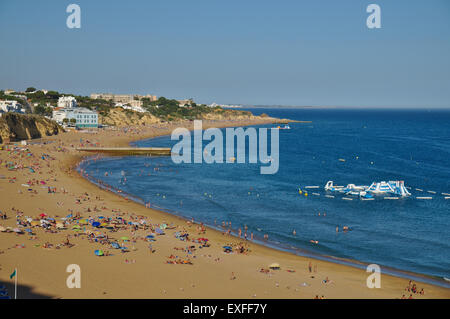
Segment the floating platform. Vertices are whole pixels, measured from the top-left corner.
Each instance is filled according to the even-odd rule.
[[[89,147],[87,148],[76,148],[76,150],[82,152],[103,153],[114,156],[139,155],[162,156],[170,156],[172,153],[170,148],[161,148],[157,147],[143,148],[121,147]]]

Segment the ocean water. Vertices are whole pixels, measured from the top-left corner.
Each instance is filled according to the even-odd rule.
[[[309,253],[359,261],[441,278],[450,278],[450,199],[445,199],[443,193],[450,193],[450,110],[347,110],[325,109],[250,109],[255,114],[265,113],[277,117],[312,121],[312,123],[293,123],[290,130],[280,130],[280,162],[278,174],[260,175],[260,164],[174,164],[170,157],[116,157],[84,162],[83,167],[91,177],[133,195],[137,199],[167,211],[211,225],[221,225],[222,221],[231,221],[234,229],[248,227],[248,236],[252,231],[258,240],[266,233],[269,237],[268,244],[302,254]],[[331,179],[338,185],[369,185],[374,181],[403,180],[410,189],[412,197],[396,200],[388,200],[378,196],[372,201],[362,201],[355,197],[352,201],[342,200],[342,194],[329,199],[323,187]],[[136,146],[170,146],[176,143],[167,136],[135,142]],[[306,186],[321,186],[317,189],[307,189],[308,197],[297,190]],[[431,196],[432,200],[416,199],[417,196]],[[350,226],[351,232],[342,232],[342,226]],[[315,245],[310,240],[319,241]]]

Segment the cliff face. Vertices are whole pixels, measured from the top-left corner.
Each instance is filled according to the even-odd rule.
[[[0,143],[37,138],[54,135],[64,131],[56,122],[40,116],[32,115],[26,115],[14,113],[4,113],[0,118]]]
[[[104,124],[112,126],[128,126],[137,125],[159,123],[163,121],[161,119],[149,113],[140,113],[120,108],[112,108],[106,116],[99,115],[99,124]],[[212,120],[248,120],[265,118],[263,116],[254,116],[251,112],[239,110],[217,109],[207,113],[201,114],[197,119]],[[177,120],[177,118],[172,118],[173,120]]]
[[[114,108],[109,111],[108,116],[99,115],[99,124],[114,126],[127,126],[147,124],[158,123],[162,122],[158,118],[148,113],[141,113],[130,111],[125,110],[121,108]]]
[[[212,112],[203,114],[201,118],[201,119],[210,120],[247,120],[257,119],[261,118],[258,116],[254,116],[251,112],[247,111],[238,110],[222,109],[218,109],[220,110],[215,110]]]

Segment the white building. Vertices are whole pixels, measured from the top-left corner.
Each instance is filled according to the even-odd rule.
[[[66,117],[70,122],[71,118],[76,120],[75,126],[80,128],[91,127],[98,127],[98,112],[93,111],[86,108],[78,107],[76,108],[66,108],[53,111],[52,116],[53,120],[54,120],[60,124],[63,124]]]
[[[22,104],[14,100],[0,100],[0,112],[6,113],[6,112],[25,113],[25,109],[23,108]]]
[[[136,112],[143,113],[147,112],[148,111],[141,106],[137,105],[131,105],[131,106],[127,104],[120,103],[116,103],[115,105],[116,107],[120,107],[124,109],[131,110]]]
[[[76,99],[72,96],[60,96],[58,100],[58,107],[67,108],[73,108],[77,106],[77,104]]]

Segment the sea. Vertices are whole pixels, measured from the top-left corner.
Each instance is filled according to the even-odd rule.
[[[290,124],[290,129],[279,130],[279,169],[275,175],[260,174],[260,167],[268,163],[174,163],[171,157],[149,157],[143,156],[109,157],[83,162],[80,167],[88,173],[91,181],[108,185],[139,202],[148,203],[153,207],[221,229],[223,222],[231,223],[234,234],[240,227],[249,237],[252,232],[255,241],[279,249],[362,268],[369,264],[378,264],[384,272],[399,275],[417,275],[418,280],[422,280],[422,275],[447,287],[450,276],[450,179],[450,110],[428,109],[344,109],[316,108],[248,108],[255,116],[264,113],[274,117],[311,122]],[[394,195],[374,196],[374,200],[362,200],[358,197],[323,190],[329,180],[342,187],[348,184],[362,185],[391,180],[404,182],[411,196],[393,199]],[[179,141],[166,136],[138,141],[131,143],[139,147],[171,147]],[[272,128],[278,125],[262,125],[254,128]],[[342,231],[345,225],[349,231]]]

